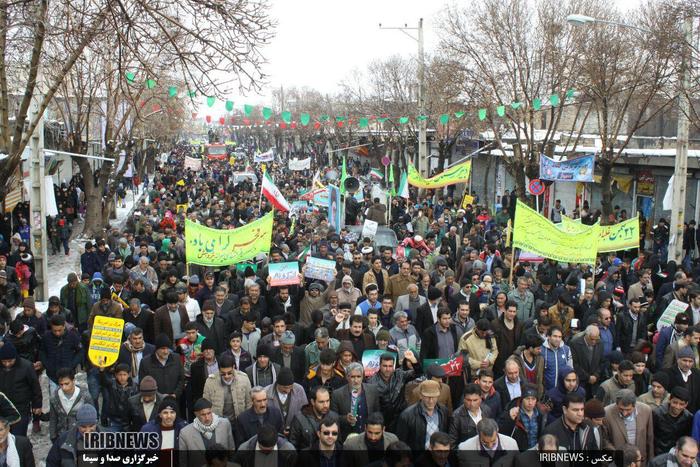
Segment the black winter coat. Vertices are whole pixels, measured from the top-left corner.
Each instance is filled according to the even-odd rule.
[[[84,357],[84,353],[80,337],[76,331],[66,329],[64,335],[60,337],[56,337],[49,330],[45,333],[42,339],[39,355],[39,359],[46,370],[47,375],[52,381],[56,382],[56,371],[60,368],[68,368],[73,369],[79,364],[83,362]]]
[[[399,439],[407,444],[415,454],[425,450],[425,442],[427,421],[422,414],[422,402],[418,402],[410,406],[401,413],[396,428],[396,434]],[[435,408],[439,415],[440,420],[438,430],[445,433],[449,431],[450,417],[448,408],[438,403]]]
[[[22,415],[28,414],[32,408],[42,408],[42,394],[38,378],[31,362],[23,358],[17,358],[14,365],[7,371],[0,371],[0,392],[4,393]]]
[[[125,425],[125,429],[130,420],[129,413],[129,398],[140,393],[138,388],[129,377],[127,387],[122,387],[117,383],[116,379],[107,375],[103,372],[100,372],[100,381],[102,388],[107,392],[107,405],[103,404],[103,411],[109,420]]]
[[[173,353],[169,355],[165,365],[161,365],[155,353],[142,360],[139,370],[139,381],[142,381],[144,377],[150,375],[156,380],[158,391],[162,394],[174,394],[178,400],[182,395],[184,387],[184,369],[179,357]]]
[[[675,446],[678,439],[682,436],[690,436],[692,427],[693,418],[693,414],[686,409],[679,417],[672,417],[668,409],[668,403],[663,405],[654,409],[652,413],[653,417],[654,441],[654,454],[655,456],[668,452]]]

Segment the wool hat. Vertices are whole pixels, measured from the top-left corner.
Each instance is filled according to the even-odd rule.
[[[324,288],[323,285],[317,282],[313,282],[309,287],[309,290],[318,290],[319,292],[323,292]]]
[[[31,308],[35,308],[35,302],[33,298],[29,297],[28,297],[23,300],[23,307]]]
[[[695,355],[691,347],[689,346],[684,346],[678,351],[677,355],[677,359],[685,358],[689,358],[695,360]]]
[[[92,404],[84,403],[78,410],[76,416],[76,424],[79,426],[88,426],[97,424],[97,412],[95,408]]]
[[[584,416],[589,419],[604,418],[605,416],[605,411],[602,402],[596,399],[589,399],[584,405]]]
[[[167,409],[170,409],[176,412],[177,412],[177,408],[178,404],[176,400],[173,398],[170,397],[163,399],[158,406],[158,410],[157,412],[159,413]]]
[[[139,390],[142,395],[151,395],[157,393],[157,383],[155,379],[151,376],[146,376],[139,382]]]
[[[429,377],[442,378],[446,376],[445,370],[441,366],[436,364],[432,364],[427,367],[426,371],[426,375]]]
[[[105,288],[101,290],[100,295],[100,299],[110,299],[112,293],[110,289],[106,288]]]
[[[256,350],[256,355],[257,357],[264,356],[269,358],[271,355],[271,350],[268,345],[267,345],[263,343],[259,343]]]
[[[685,313],[678,313],[675,318],[674,320],[674,324],[681,325],[688,325],[690,324],[688,315]]]
[[[294,384],[294,379],[293,374],[290,368],[286,367],[282,367],[278,373],[276,381],[277,385],[286,386],[290,386]]]
[[[624,356],[623,355],[620,351],[614,350],[613,349],[608,356],[608,360],[609,360],[611,364],[618,364],[624,360]]]
[[[189,277],[189,285],[199,285],[200,283],[199,277],[196,274]]]
[[[538,393],[537,389],[534,385],[528,384],[526,384],[521,393],[521,398],[532,397],[538,398]]]
[[[680,386],[676,386],[671,390],[670,397],[682,400],[682,401],[689,402],[690,400],[691,395],[689,391],[685,388]]]
[[[286,330],[280,339],[280,343],[282,344],[289,345],[294,345],[296,341],[295,336],[293,332],[289,330]]]
[[[108,261],[112,261],[116,259],[116,254],[113,252],[111,252],[108,256]]]
[[[200,398],[194,403],[193,407],[193,411],[196,412],[206,409],[211,409],[213,405],[210,401],[204,398]]]
[[[652,376],[652,378],[651,382],[653,383],[655,382],[659,384],[665,388],[665,389],[669,387],[669,378],[667,373],[659,371]]]
[[[201,345],[201,349],[202,351],[207,350],[216,350],[215,343],[212,339],[208,338],[206,338],[202,341]]]
[[[172,344],[171,339],[165,334],[161,333],[156,337],[155,342],[155,349],[159,349],[164,347],[171,348]]]
[[[442,293],[438,288],[434,287],[430,287],[428,290],[428,300],[435,300],[439,299],[442,295]]]
[[[5,341],[0,350],[0,360],[7,360],[16,359],[18,355],[17,351],[14,345],[9,341]]]
[[[432,380],[426,380],[421,382],[419,386],[419,391],[421,396],[432,397],[440,397],[441,387],[439,382]]]
[[[386,329],[382,329],[377,332],[376,339],[378,341],[389,341],[390,339],[390,334],[388,330]]]

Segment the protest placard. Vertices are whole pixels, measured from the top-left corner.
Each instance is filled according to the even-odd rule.
[[[110,366],[116,362],[118,357],[122,341],[122,334],[124,326],[124,320],[119,318],[113,318],[102,316],[95,316],[89,344],[88,357],[93,364],[99,367],[105,367]]]
[[[295,260],[294,262],[270,263],[268,267],[268,271],[270,278],[270,285],[273,287],[277,286],[299,284],[300,280],[298,275],[299,271],[298,264]]]
[[[378,227],[378,223],[367,218],[364,222],[362,232],[362,237],[368,237],[372,239],[375,237]]]
[[[335,262],[331,260],[328,260],[307,256],[304,275],[306,278],[319,279],[328,282],[334,281],[335,275]]]
[[[666,308],[657,323],[657,331],[664,327],[673,325],[675,318],[677,314],[685,311],[689,306],[689,304],[679,301],[681,300],[674,299]]]

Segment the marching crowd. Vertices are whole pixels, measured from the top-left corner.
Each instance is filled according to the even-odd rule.
[[[657,247],[601,255],[596,266],[545,261],[538,263],[515,260],[504,229],[513,215],[516,197],[506,194],[493,211],[475,202],[463,208],[453,196],[411,193],[410,200],[394,197],[388,207],[368,195],[348,196],[345,221],[352,226],[369,217],[398,234],[399,246],[380,245],[343,227],[338,234],[329,224],[324,208],[276,212],[270,253],[245,263],[214,269],[185,263],[185,218],[220,230],[240,227],[260,217],[272,208],[249,179],[233,184],[233,172],[245,170],[245,161],[209,163],[198,173],[182,168],[189,146],[177,146],[160,167],[123,229],[109,229],[84,244],[79,271],[69,274],[59,296],[50,297],[47,311],[39,312],[20,272],[31,247],[21,235],[0,246],[0,363],[0,466],[34,466],[35,460],[26,433],[47,430],[52,443],[46,466],[76,465],[86,432],[155,432],[161,458],[170,456],[182,466],[225,465],[228,461],[243,466],[539,465],[538,452],[615,450],[622,466],[694,467],[700,439],[700,308],[699,263],[666,261]],[[97,366],[86,357],[93,323],[97,316],[122,318],[125,323],[118,361],[109,367]],[[308,171],[290,172],[272,162],[269,169],[286,199],[295,200],[312,179]],[[270,286],[269,263],[300,261],[299,285]],[[336,261],[334,281],[305,278],[305,255]],[[374,375],[363,366],[364,351],[382,350]],[[49,412],[44,414],[39,377],[44,372],[49,382]],[[664,327],[656,326],[666,309],[687,306]],[[76,383],[76,371],[86,372],[86,387]],[[82,207],[72,202],[66,217]],[[578,214],[590,217],[585,205]]]

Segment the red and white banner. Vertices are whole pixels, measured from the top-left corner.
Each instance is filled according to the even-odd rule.
[[[262,193],[266,198],[274,207],[276,209],[280,211],[290,211],[291,207],[270,177],[268,172],[265,172],[262,178]]]

